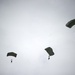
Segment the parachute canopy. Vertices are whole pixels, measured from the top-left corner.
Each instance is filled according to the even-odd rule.
[[[46,51],[49,55],[50,56],[54,55],[53,49],[50,47],[48,47],[45,49]]]
[[[16,57],[17,55],[17,54],[13,52],[9,52],[8,51],[7,56],[11,56]]]
[[[66,26],[70,28],[75,25],[75,19],[73,19],[69,21],[66,25]]]

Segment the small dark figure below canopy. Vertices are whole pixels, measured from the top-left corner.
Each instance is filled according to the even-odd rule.
[[[70,28],[75,25],[75,19],[73,19],[69,21],[66,25],[66,26]]]
[[[12,60],[11,58],[11,62],[12,64]]]
[[[48,59],[49,59],[51,58],[49,57],[54,55],[53,49],[50,47],[48,47],[44,49],[46,50],[46,51],[49,55]]]

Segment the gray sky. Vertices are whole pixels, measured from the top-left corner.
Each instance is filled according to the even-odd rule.
[[[75,75],[75,49],[74,51],[75,47],[75,26],[70,29],[65,26],[66,23],[70,20],[75,18],[75,0],[0,0],[0,75]],[[47,47],[52,47],[55,54],[56,55],[52,56],[50,60],[46,59],[48,58],[48,54],[47,54],[44,49]],[[6,57],[6,53],[13,51],[17,53],[18,54],[17,58],[10,57]],[[10,62],[11,58],[13,59],[13,63]]]

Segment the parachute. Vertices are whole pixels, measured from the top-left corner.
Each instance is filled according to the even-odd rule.
[[[17,54],[13,52],[8,52],[7,54],[7,58],[9,56],[17,57]],[[11,58],[11,62],[12,64],[12,60]]]
[[[67,27],[72,28],[75,24],[75,19],[73,19],[69,21],[66,25]]]
[[[45,47],[46,52],[49,54],[48,61],[49,59],[51,58],[49,57],[54,55],[53,49],[51,47],[47,47],[46,49]]]

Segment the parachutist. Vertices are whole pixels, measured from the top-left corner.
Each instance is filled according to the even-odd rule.
[[[7,58],[8,56],[12,56],[16,58],[17,56],[17,54],[13,52],[8,52],[7,54]],[[13,62],[12,58],[11,60],[11,64]]]
[[[50,58],[50,56],[48,56],[48,61]]]
[[[48,54],[49,54],[48,59],[49,60],[51,55],[52,57],[54,54],[53,49],[50,47],[48,47],[45,49]]]
[[[11,58],[11,62],[12,64],[12,60]]]

